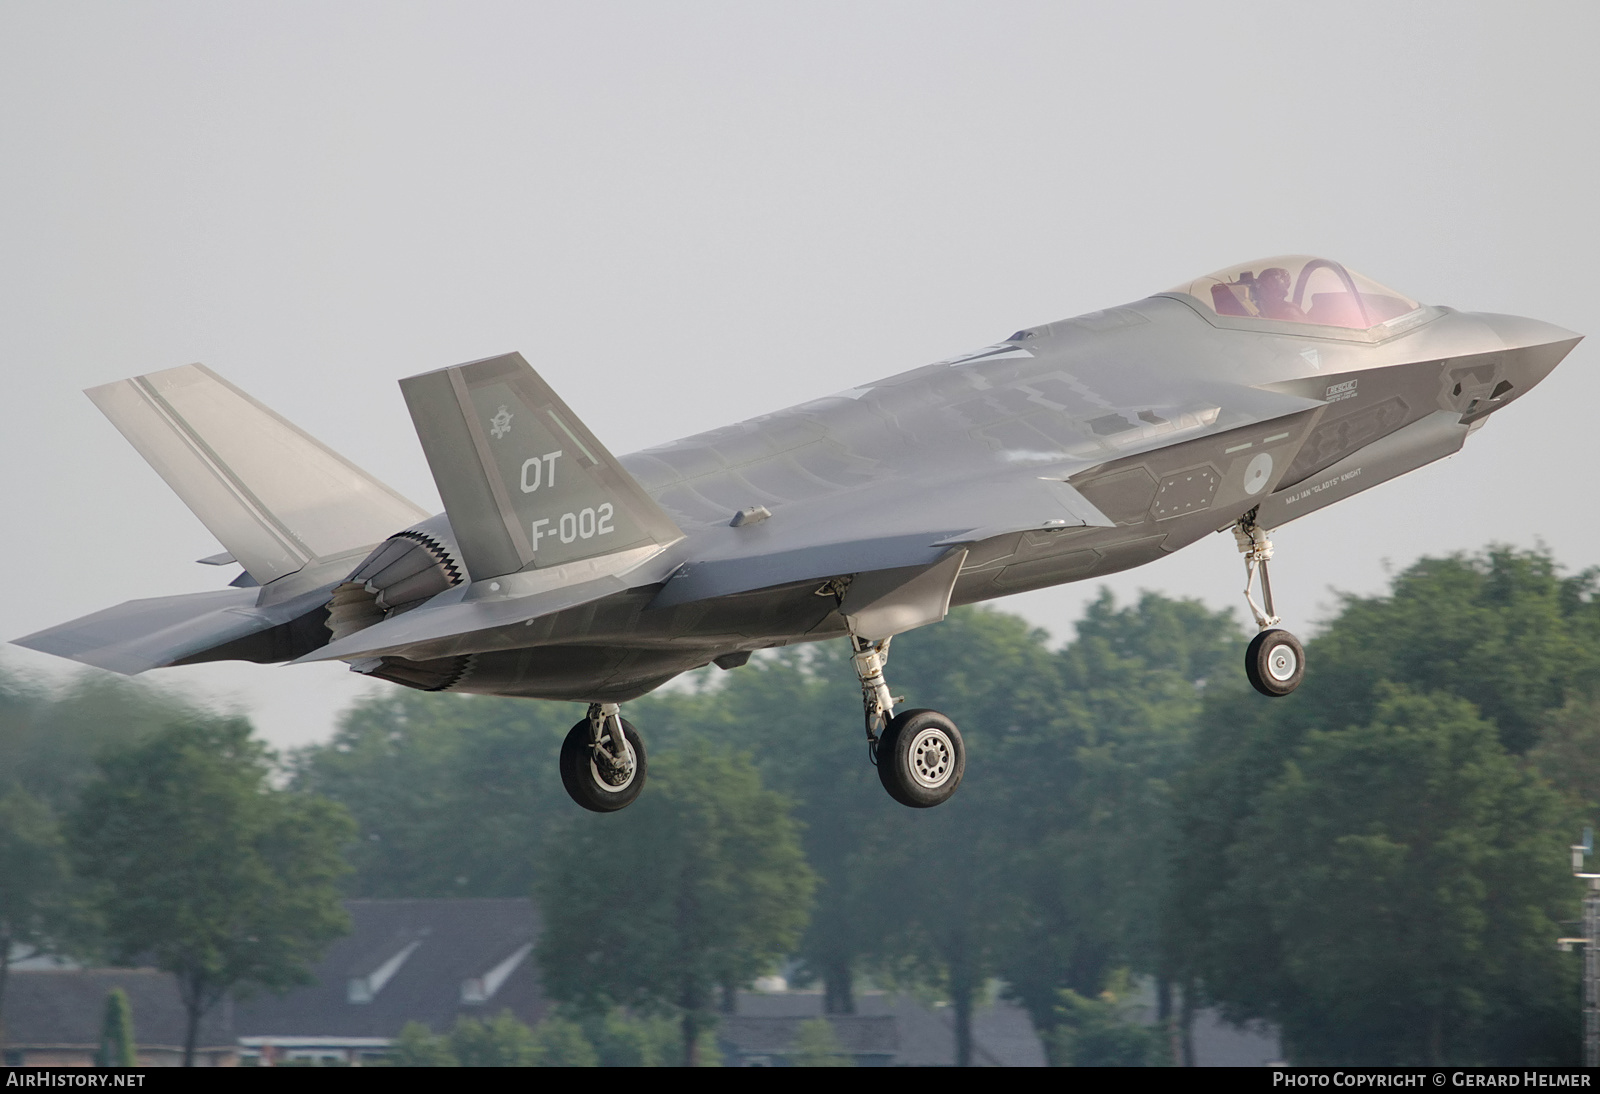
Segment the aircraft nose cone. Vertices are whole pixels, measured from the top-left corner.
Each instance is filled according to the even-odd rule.
[[[1478,313],[1476,317],[1484,322],[1501,337],[1507,349],[1517,349],[1565,344],[1562,357],[1585,336],[1550,323],[1532,318],[1510,315]]]
[[[1550,323],[1521,316],[1479,314],[1479,318],[1500,336],[1507,350],[1501,372],[1507,386],[1502,393],[1505,402],[1511,401],[1541,382],[1585,336]]]

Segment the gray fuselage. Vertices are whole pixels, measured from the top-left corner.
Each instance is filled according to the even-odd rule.
[[[1211,314],[1183,294],[1161,294],[1128,305],[1028,329],[984,350],[621,458],[621,462],[686,533],[669,551],[672,561],[703,566],[769,552],[799,552],[839,540],[841,527],[888,540],[938,526],[941,496],[977,488],[998,472],[1067,482],[1097,507],[1111,526],[1012,530],[970,543],[950,603],[964,604],[1112,573],[1156,559],[1229,526],[1254,508],[1263,527],[1273,527],[1455,451],[1481,421],[1540,382],[1579,340],[1572,332],[1526,318],[1425,308],[1373,330],[1346,330]],[[580,701],[623,701],[647,692],[684,671],[710,663],[737,664],[753,650],[844,636],[847,624],[823,584],[844,574],[820,572],[772,586],[669,604],[656,583],[525,622],[427,644],[365,670],[412,686]],[[752,525],[730,526],[730,514],[760,505],[772,516]],[[449,539],[442,516],[429,523]]]

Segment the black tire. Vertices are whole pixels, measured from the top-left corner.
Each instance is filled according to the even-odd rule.
[[[625,719],[621,720],[625,741],[634,755],[635,765],[632,778],[620,787],[614,787],[602,778],[593,761],[588,718],[575,724],[563,742],[560,753],[559,767],[564,788],[575,803],[587,810],[602,813],[614,812],[627,806],[637,799],[644,786],[647,770],[646,756],[642,740],[631,723]]]
[[[1271,697],[1286,696],[1300,686],[1305,672],[1305,655],[1300,642],[1289,632],[1277,628],[1260,632],[1251,642],[1246,653],[1246,672],[1251,685],[1261,694]]]
[[[954,794],[964,774],[965,761],[964,744],[955,724],[940,712],[924,709],[906,710],[895,717],[881,736],[876,749],[877,768],[882,785],[897,802],[913,808],[928,808],[945,802]]]

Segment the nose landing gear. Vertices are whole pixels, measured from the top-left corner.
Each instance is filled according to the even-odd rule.
[[[1300,642],[1290,632],[1276,627],[1280,619],[1274,612],[1268,565],[1273,553],[1273,546],[1265,531],[1255,523],[1256,510],[1252,510],[1235,524],[1233,530],[1240,551],[1244,556],[1247,578],[1244,594],[1259,631],[1251,642],[1246,652],[1246,674],[1252,686],[1263,695],[1281,697],[1294,691],[1304,679],[1305,655]],[[1251,591],[1259,576],[1263,604],[1258,604]]]
[[[940,712],[917,708],[894,715],[893,706],[904,698],[892,696],[883,673],[891,639],[873,641],[852,635],[853,663],[861,685],[869,756],[877,768],[881,783],[892,798],[911,808],[928,808],[945,802],[954,794],[965,772],[964,744],[956,725]]]

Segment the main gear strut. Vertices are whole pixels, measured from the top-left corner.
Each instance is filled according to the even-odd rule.
[[[902,804],[915,808],[929,808],[950,799],[959,785],[965,769],[964,743],[954,722],[936,710],[910,709],[895,715],[894,706],[905,698],[892,695],[884,675],[891,638],[872,640],[851,634],[853,664],[861,685],[869,755],[888,794]]]
[[[587,718],[593,761],[602,780],[613,787],[622,787],[630,781],[634,773],[635,761],[626,745],[618,703],[591,703],[588,708]]]
[[[873,760],[876,764],[876,748],[882,733],[886,731],[892,719],[895,704],[904,701],[904,696],[896,697],[891,694],[884,675],[892,637],[873,641],[852,634],[853,663],[862,691],[866,735]]]

